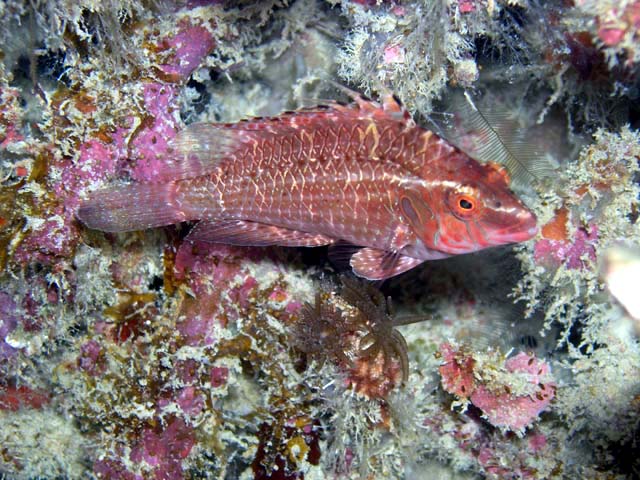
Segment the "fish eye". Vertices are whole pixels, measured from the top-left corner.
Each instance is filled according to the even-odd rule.
[[[461,218],[467,218],[475,215],[480,205],[478,200],[476,196],[470,193],[464,192],[466,193],[458,193],[452,198],[452,202],[451,206],[455,215]]]
[[[477,201],[473,196],[465,194],[459,194],[456,199],[456,206],[458,211],[463,214],[468,214],[475,210],[477,205]]]
[[[474,203],[470,199],[466,197],[463,197],[459,199],[458,204],[461,209],[466,210],[472,210],[474,207]]]

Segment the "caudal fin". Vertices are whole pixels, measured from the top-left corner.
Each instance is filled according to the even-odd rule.
[[[77,213],[77,218],[89,228],[109,232],[122,232],[146,229],[168,225],[188,220],[183,212],[175,206],[173,199],[176,185],[172,182],[162,184],[138,184],[109,188],[91,193],[89,200],[83,203]]]

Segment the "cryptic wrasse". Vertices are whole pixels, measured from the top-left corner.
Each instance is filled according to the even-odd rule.
[[[200,220],[189,234],[190,239],[238,245],[322,246],[340,241],[363,247],[349,259],[355,273],[369,279],[384,279],[403,272],[429,260],[476,251],[487,247],[529,240],[537,231],[535,215],[510,191],[507,170],[495,164],[478,162],[432,132],[417,125],[395,97],[387,94],[380,103],[353,94],[354,103],[346,105],[336,103],[284,113],[276,117],[251,119],[232,124],[201,123],[189,126],[173,140],[166,162],[158,174],[157,182],[116,187],[96,192],[80,208],[77,215],[89,228],[112,232],[139,230],[185,221]]]

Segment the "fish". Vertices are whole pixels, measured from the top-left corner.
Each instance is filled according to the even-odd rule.
[[[531,239],[538,231],[536,215],[511,191],[508,169],[494,162],[480,163],[432,131],[418,125],[393,92],[384,92],[376,101],[345,88],[352,100],[347,103],[334,101],[269,117],[250,118],[234,123],[193,123],[176,135],[153,182],[115,186],[93,192],[77,211],[77,218],[88,228],[112,233],[154,228],[187,221],[198,221],[188,235],[189,240],[251,246],[311,247],[346,244],[359,247],[348,261],[355,275],[371,280],[383,280],[407,271],[424,262]]]

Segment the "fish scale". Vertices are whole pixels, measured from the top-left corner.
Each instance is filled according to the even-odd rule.
[[[232,161],[229,169],[225,174],[230,191],[221,193],[225,198],[227,213],[233,216],[252,215],[254,220],[258,220],[261,216],[277,217],[284,211],[292,209],[301,210],[313,199],[323,203],[329,200],[318,188],[336,188],[337,202],[357,201],[359,197],[348,198],[346,195],[352,176],[362,181],[365,176],[370,177],[373,186],[381,180],[375,177],[376,171],[362,161],[356,164],[346,165],[344,151],[354,134],[343,128],[337,131],[329,128],[325,131],[316,130],[312,136],[312,142],[305,145],[301,139],[298,152],[285,146],[292,144],[292,138],[301,138],[295,130],[290,139],[286,136],[279,137],[270,142],[262,140],[246,147],[244,152],[238,152],[239,161]],[[280,192],[280,196],[272,195],[268,197],[274,204],[261,204],[257,202],[250,208],[245,208],[240,212],[230,208],[235,203],[252,197],[263,198],[263,191]],[[290,165],[317,154],[324,162],[304,161],[300,162],[302,167],[294,171],[281,168],[285,164]],[[260,186],[251,180],[259,172],[264,183]],[[315,221],[314,217],[297,221],[298,228],[306,221]],[[261,152],[252,157],[252,161],[246,161],[252,151]],[[298,198],[291,195],[291,191],[295,187],[299,194]],[[233,193],[237,194],[241,199],[234,198]],[[291,206],[287,206],[287,200],[291,202]],[[270,214],[270,210],[275,210],[275,214]],[[365,169],[370,171],[364,176]]]
[[[535,215],[510,191],[508,176],[500,165],[479,163],[430,131],[418,126],[393,96],[387,94],[381,104],[353,94],[354,104],[334,104],[282,114],[276,117],[251,119],[232,124],[197,124],[189,126],[173,140],[171,151],[154,184],[134,184],[98,191],[78,210],[78,217],[89,227],[109,231],[123,231],[154,227],[187,220],[200,221],[188,236],[194,240],[250,245],[318,246],[344,241],[363,247],[349,261],[355,273],[369,279],[381,279],[396,275],[428,260],[529,239],[537,232]]]
[[[210,182],[199,186],[193,186],[184,192],[181,203],[188,204],[196,211],[204,212],[214,199],[224,199],[224,211],[200,216],[204,218],[214,218],[221,215],[228,217],[273,223],[278,221],[279,225],[294,229],[301,229],[312,223],[321,233],[339,232],[341,239],[352,241],[362,235],[371,235],[372,244],[381,248],[389,246],[383,243],[397,226],[386,221],[379,213],[385,209],[377,209],[371,214],[367,214],[367,206],[362,200],[368,197],[386,198],[390,208],[388,193],[393,187],[380,181],[381,165],[360,166],[357,184],[351,181],[352,168],[349,164],[333,165],[331,169],[317,163],[307,165],[295,175],[295,182],[301,187],[292,191],[290,176],[280,171],[263,171],[259,179],[261,183],[254,181],[244,165],[225,174],[226,182],[221,182],[217,175],[211,177]],[[328,208],[332,215],[326,218],[319,214],[326,205],[338,206],[342,204],[349,205],[349,209]],[[356,223],[349,221],[355,216],[362,218],[362,222]],[[315,179],[314,186],[310,188],[310,178]],[[281,193],[264,196],[267,191]],[[366,177],[370,178],[369,184],[361,181]],[[374,226],[369,230],[364,229],[370,225]]]

